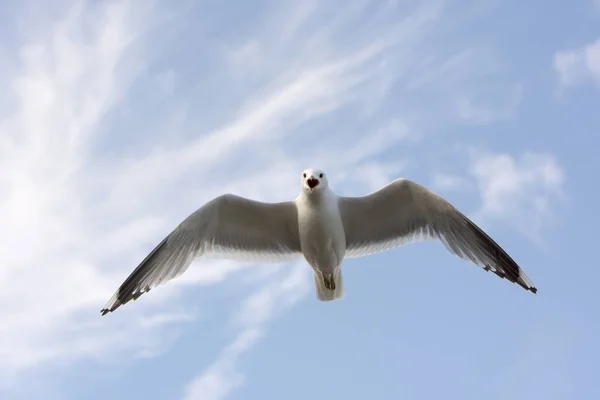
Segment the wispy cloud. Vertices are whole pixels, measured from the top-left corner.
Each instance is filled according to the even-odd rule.
[[[600,85],[600,39],[576,49],[560,51],[555,53],[553,61],[553,66],[558,78],[559,84],[564,88],[570,87],[589,82],[595,82],[595,84]]]
[[[138,149],[119,153],[98,151],[104,140],[119,142],[119,135],[128,135],[125,129],[106,134],[115,118],[123,118],[121,100],[131,97],[130,89],[144,77],[142,32],[147,32],[153,14],[138,3],[123,2],[97,6],[77,2],[60,21],[49,25],[46,33],[19,48],[19,67],[13,76],[3,73],[13,101],[9,114],[5,108],[0,125],[0,174],[1,252],[5,266],[0,273],[2,328],[0,332],[0,372],[4,378],[40,368],[51,362],[89,358],[108,358],[124,350],[142,355],[159,351],[161,326],[189,320],[192,315],[178,306],[159,305],[183,286],[174,283],[109,319],[98,319],[98,309],[148,249],[192,209],[225,190],[257,198],[292,198],[297,192],[298,172],[312,161],[325,160],[302,151],[287,157],[280,139],[291,136],[304,122],[334,111],[359,98],[363,83],[372,78],[380,59],[399,38],[393,35],[375,43],[358,46],[321,62],[280,71],[279,78],[267,84],[255,95],[240,105],[234,121],[191,140],[142,141]],[[200,271],[192,271],[179,283],[218,283],[241,268],[224,262],[209,264]],[[330,171],[334,174],[349,169],[403,137],[399,136],[353,155]],[[241,164],[269,176],[269,180],[231,179],[230,162],[243,154],[248,155]],[[163,94],[173,91],[178,80],[175,70],[151,76]],[[338,147],[341,153],[353,148],[352,140]],[[84,20],[89,22],[85,35],[76,29]],[[166,193],[178,193],[177,199],[167,199]],[[180,109],[172,106],[167,112],[180,113]],[[168,120],[181,127],[181,120]]]
[[[433,175],[433,179],[431,185],[432,189],[437,190],[450,191],[448,190],[457,191],[462,191],[468,189],[472,186],[472,182],[470,180],[463,176],[453,174],[445,173],[438,172]]]
[[[234,389],[241,385],[246,375],[238,370],[238,364],[242,355],[247,351],[265,334],[267,322],[278,314],[292,306],[304,295],[308,292],[311,283],[306,265],[299,263],[292,267],[288,273],[278,273],[270,277],[268,282],[251,294],[242,304],[239,310],[234,314],[236,324],[242,327],[234,340],[223,351],[217,360],[205,370],[202,374],[191,381],[187,386],[184,397],[187,400],[221,400]],[[286,270],[291,267],[285,265]]]
[[[565,181],[565,174],[561,167],[553,156],[547,154],[525,153],[519,157],[515,157],[508,154],[498,154],[475,151],[472,154],[472,162],[469,173],[475,178],[481,196],[482,204],[478,215],[485,218],[501,219],[509,221],[517,228],[536,241],[541,242],[541,230],[545,225],[553,220],[555,208],[565,197],[564,187]]]
[[[85,4],[79,3],[70,9],[64,19],[54,24],[48,34],[30,38],[31,42],[19,47],[19,67],[12,76],[5,70],[12,110],[0,119],[0,217],[3,222],[0,227],[0,251],[4,266],[0,275],[0,312],[3,316],[3,327],[0,331],[0,375],[18,374],[21,370],[58,357],[69,357],[74,353],[91,354],[101,345],[81,334],[79,326],[88,324],[89,318],[74,324],[74,315],[100,302],[112,283],[86,255],[86,249],[93,248],[93,240],[85,219],[91,211],[83,202],[85,196],[80,185],[89,142],[94,140],[98,123],[109,109],[118,103],[120,93],[133,76],[121,67],[126,55],[139,31],[140,14],[133,12],[129,3],[121,2],[99,7],[90,15]],[[76,31],[84,16],[88,17],[87,36]],[[116,334],[111,340],[118,342],[124,338]]]
[[[526,152],[516,155],[505,153],[498,153],[477,147],[459,147],[459,154],[466,155],[464,162],[456,163],[450,171],[437,172],[432,175],[431,188],[450,199],[449,193],[454,192],[476,195],[480,198],[480,204],[462,211],[469,213],[478,223],[502,222],[518,230],[522,234],[538,244],[543,244],[543,228],[550,226],[556,222],[556,217],[567,199],[565,187],[566,181],[566,174],[559,162],[553,155],[544,153]],[[459,168],[464,168],[462,174]]]
[[[456,101],[455,106],[459,120],[471,125],[484,125],[496,122],[509,120],[514,117],[516,111],[522,100],[523,94],[523,87],[519,84],[514,84],[499,93],[500,95],[495,97],[493,101],[483,99],[479,99],[475,96],[469,97],[459,96]]]
[[[438,120],[442,119],[447,122],[471,125],[484,125],[509,120],[513,118],[523,99],[524,85],[512,76],[510,67],[491,50],[474,44],[467,49],[451,47],[442,54],[430,55],[418,61],[415,72],[408,81],[407,89],[427,92],[433,90],[437,94],[427,99]]]

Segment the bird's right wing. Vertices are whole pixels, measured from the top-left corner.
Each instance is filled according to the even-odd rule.
[[[218,197],[203,206],[188,217],[158,245],[151,252],[128,277],[101,311],[102,315],[115,310],[120,306],[138,297],[158,285],[170,280],[183,273],[189,266],[195,257],[206,255],[214,255],[229,258],[238,258],[277,262],[292,259],[301,256],[298,228],[298,216],[295,202],[264,203],[229,194]]]
[[[468,260],[501,277],[518,284],[525,289],[534,292],[538,291],[525,273],[505,251],[478,226],[444,199],[421,185],[406,179],[398,179],[370,195],[359,197],[339,197],[339,207],[346,235],[347,257],[357,257],[382,251],[414,241],[428,239],[436,239],[441,241],[449,251],[461,258]]]

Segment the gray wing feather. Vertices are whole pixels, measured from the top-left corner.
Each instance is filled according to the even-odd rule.
[[[128,277],[101,311],[102,315],[115,310],[120,306],[137,298],[151,289],[182,274],[190,265],[195,258],[201,256],[219,256],[223,257],[277,262],[296,258],[301,255],[298,227],[297,207],[294,202],[264,203],[229,194],[216,198],[203,206],[188,217],[163,240],[152,251]]]
[[[450,252],[479,266],[528,290],[536,293],[537,289],[523,271],[505,251],[478,226],[444,199],[417,183],[404,179],[399,179],[371,194],[361,197],[339,197],[339,206],[346,235],[347,257],[358,257],[383,251],[415,241],[426,240],[440,240]]]

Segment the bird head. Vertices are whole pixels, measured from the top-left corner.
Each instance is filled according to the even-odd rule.
[[[325,189],[328,187],[328,182],[326,174],[322,170],[318,169],[308,169],[303,171],[301,181],[303,190],[309,193],[311,193]]]

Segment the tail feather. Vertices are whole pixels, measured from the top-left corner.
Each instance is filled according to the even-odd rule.
[[[332,301],[337,299],[341,299],[345,295],[342,275],[341,268],[338,268],[333,275],[333,281],[335,285],[335,290],[328,289],[326,285],[322,274],[318,272],[313,271],[313,277],[317,296],[318,300],[323,301]]]

